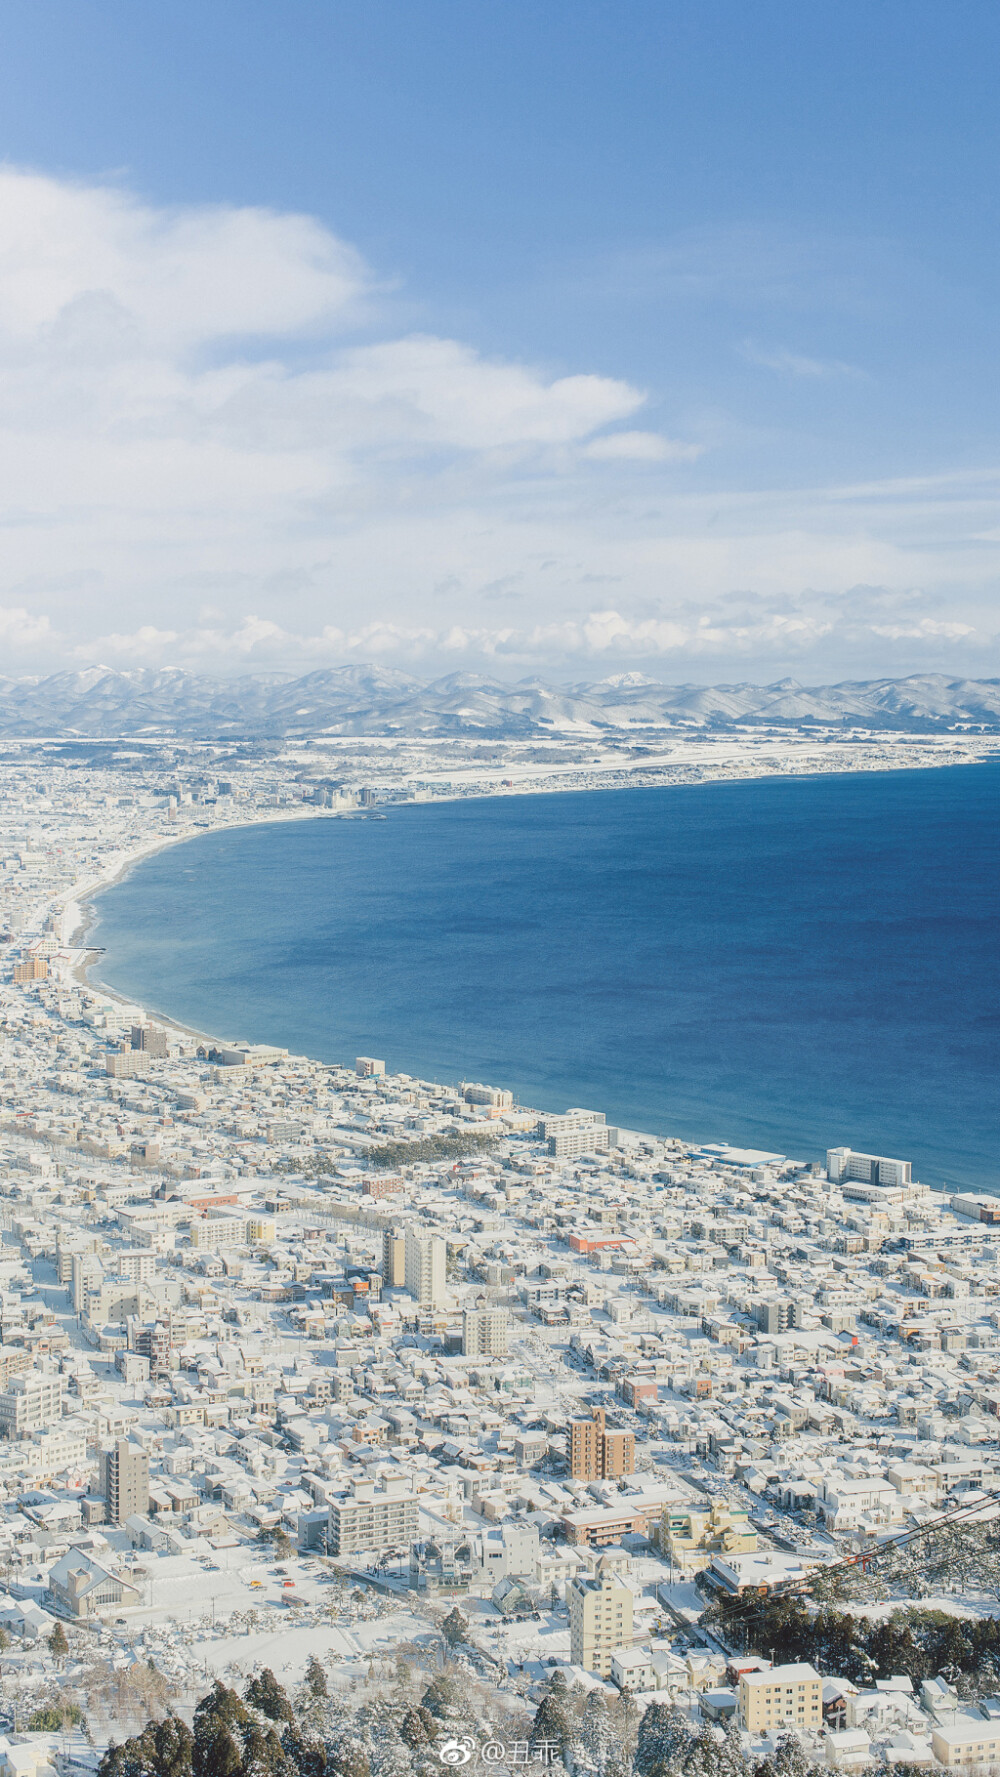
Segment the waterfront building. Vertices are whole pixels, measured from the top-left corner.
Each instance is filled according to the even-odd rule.
[[[831,1182],[856,1181],[860,1183],[894,1187],[909,1185],[912,1181],[912,1162],[858,1152],[845,1146],[827,1150],[827,1174]]]

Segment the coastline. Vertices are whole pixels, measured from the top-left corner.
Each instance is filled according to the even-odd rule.
[[[721,759],[717,769],[699,764],[700,775],[665,781],[659,775],[635,782],[651,769],[648,761],[636,767],[631,784],[566,781],[500,786],[489,782],[480,789],[452,790],[419,799],[405,799],[388,806],[406,809],[460,801],[506,800],[539,795],[592,794],[624,789],[674,789],[788,778],[871,775],[879,772],[932,771],[986,763],[1000,755],[1000,741],[985,735],[971,742],[966,756],[865,760],[838,759],[822,764],[830,756],[813,744],[797,755],[810,761],[809,769],[781,768],[782,759],[743,755],[743,764],[757,767],[734,777]],[[69,973],[78,984],[198,1042],[215,1043],[233,1040],[221,1034],[197,1029],[132,996],[128,996],[94,976],[103,949],[82,942],[98,920],[96,898],[125,879],[137,866],[161,852],[215,833],[322,819],[358,819],[358,811],[302,807],[241,819],[229,819],[194,830],[189,827],[175,834],[162,834],[116,859],[106,872],[73,887],[64,903],[66,912],[76,907],[80,919],[66,948],[78,953]],[[794,751],[783,758],[798,762]],[[899,737],[899,745],[906,745],[909,737]]]
[[[200,1042],[225,1041],[221,1036],[195,1029],[92,977],[103,950],[86,944],[85,939],[100,918],[95,902],[100,895],[125,880],[137,866],[159,853],[205,836],[209,832],[238,831],[253,827],[297,823],[305,820],[343,818],[339,811],[316,808],[298,813],[282,811],[280,816],[221,822],[208,829],[193,831],[187,829],[174,835],[163,835],[117,859],[107,872],[74,886],[65,902],[65,914],[75,910],[78,919],[66,948],[77,955],[70,969],[71,978],[85,989],[105,996],[120,1006],[131,1007],[162,1024]]]
[[[334,1061],[343,1064],[344,1054],[353,1055],[355,1038],[353,1027],[349,1022],[346,1041],[331,1044],[322,1017],[310,1021],[307,1016],[301,1029],[296,1015],[281,1017],[280,1007],[272,1007],[272,1013],[278,1012],[277,1024],[272,1014],[269,1022],[249,1016],[250,1029],[246,1029],[247,1007],[236,1001],[229,1005],[223,993],[221,1007],[214,993],[203,991],[189,1007],[199,1019],[198,1027],[174,1017],[169,1012],[159,1010],[148,993],[135,995],[120,991],[99,980],[100,954],[93,950],[78,959],[79,979],[88,979],[95,989],[112,1002],[137,1008],[144,1007],[153,1019],[174,1030],[187,1041],[274,1041],[286,1046],[291,1057],[328,1063]],[[610,1120],[626,1124],[635,1129],[663,1132],[678,1127],[678,1113],[681,1126],[690,1138],[709,1142],[716,1138],[720,1127],[734,1140],[748,1146],[796,1151],[806,1143],[811,1154],[820,1138],[816,1134],[816,1128],[808,1118],[792,1116],[791,1126],[779,1128],[774,1115],[770,1116],[771,1128],[758,1138],[733,1133],[727,1126],[733,1123],[734,1113],[738,1121],[742,1113],[725,1097],[716,1107],[715,1116],[704,1116],[713,1093],[698,1091],[687,1107],[674,1106],[675,1115],[665,1121],[658,1115],[660,1104],[646,1103],[647,1112],[652,1110],[654,1120],[647,1124],[642,1113],[642,1100],[633,1098],[620,1105],[613,1104],[611,1108],[616,1114]],[[870,806],[874,796],[876,806],[881,806],[880,797],[889,793],[897,804],[902,797],[902,806],[921,806],[929,795],[939,807],[960,807],[965,805],[966,791],[959,787],[963,779],[939,780],[939,787],[932,791],[929,787],[932,781],[926,772],[922,774],[926,788],[918,790],[888,792],[877,785],[856,790],[849,803],[862,809]],[[941,1140],[934,1142],[938,1127],[932,1121],[924,1132],[929,1144],[928,1151],[921,1154],[922,1167],[928,1167],[936,1187],[944,1180],[954,1181],[955,1169],[959,1166],[959,1189],[964,1184],[971,1189],[993,1189],[993,1173],[990,1167],[990,1181],[985,1186],[977,1181],[982,1175],[975,1170],[980,1164],[974,1143],[967,1161],[971,1173],[965,1173],[965,1156],[960,1162],[956,1156],[949,1158]],[[433,1061],[434,1049],[425,1047],[423,1057],[415,1052],[397,1058],[397,1065],[406,1068],[423,1079],[452,1081],[469,1074],[459,1075],[463,1065],[462,1052],[453,1053],[450,1049],[438,1056],[438,1066]],[[526,1074],[516,1043],[513,1050],[508,1056],[507,1045],[502,1045],[505,1060],[501,1061],[501,1050],[494,1045],[493,1065],[495,1072],[502,1074],[502,1068],[509,1063],[515,1078],[504,1083],[513,1084],[526,1103],[548,1103],[544,1085],[540,1087],[531,1070]],[[184,842],[189,838],[204,837],[213,829],[201,828],[160,836],[156,844],[131,849],[128,858],[120,854],[104,873],[101,887],[117,882],[137,863],[152,852],[166,845]],[[268,809],[263,819],[234,821],[225,823],[231,833],[239,827],[275,825],[287,829],[304,818],[313,818],[313,811],[293,812]],[[977,809],[989,811],[995,799],[995,759],[987,759],[992,771],[988,776],[980,778],[979,789],[968,791]],[[161,995],[169,1005],[173,975],[168,951],[152,985],[152,993]],[[495,816],[503,821],[503,810],[484,810],[481,815],[475,816],[476,830],[487,847]],[[778,793],[779,804],[787,799],[778,791],[778,778],[789,774],[769,772],[757,772],[752,779],[743,779],[749,784],[763,779],[773,787],[767,792],[770,803]],[[383,1007],[374,1027],[383,1033],[383,1042],[390,1049],[394,1049],[400,1038],[393,1036],[394,1026],[385,1023]],[[577,791],[577,813],[566,817],[578,825],[601,819],[595,812],[591,814]],[[815,806],[812,801],[813,789],[804,784],[794,797],[794,805],[806,811]],[[828,772],[793,773],[797,777],[808,776],[811,785],[816,776],[838,776],[845,786],[860,773]],[[151,903],[147,894],[144,918],[152,921],[151,930],[156,928],[158,898],[154,891]],[[656,798],[645,814],[635,817],[656,827],[662,822],[655,805],[661,800]],[[474,798],[449,796],[435,799],[452,803],[458,800],[503,802],[504,797],[478,796]],[[588,1097],[582,1085],[577,1095],[566,1098],[566,1102],[577,1103],[603,1102],[598,1098]],[[716,820],[708,804],[702,803],[702,814],[691,817],[715,826]],[[357,1037],[357,1052],[384,1053],[383,1048],[367,1048],[368,1035]],[[190,883],[192,893],[196,894],[199,870],[182,872],[182,880]],[[546,814],[515,816],[511,810],[511,818],[519,823],[525,818],[545,824],[548,818]],[[215,932],[215,925],[210,921],[204,929],[199,917],[195,930],[202,938]],[[366,856],[366,837],[357,834],[349,850],[354,853],[360,843],[362,856]],[[239,870],[241,853],[229,854],[231,861],[227,868]],[[227,1019],[227,1027],[215,1026],[215,1018],[220,1010]],[[886,787],[892,781],[889,772],[878,774]],[[599,1089],[592,1082],[602,1076],[592,1075],[589,1089],[592,1095]],[[186,904],[182,888],[177,909],[181,913]],[[407,802],[396,806],[404,809],[426,805]],[[377,995],[371,1006],[372,1014],[380,1012]],[[942,1125],[943,1138],[947,1139],[949,1134],[946,1117]],[[831,787],[831,793],[838,802],[844,793]],[[224,936],[226,923],[223,919],[217,935]],[[703,787],[683,785],[666,786],[635,786],[638,787]],[[362,1008],[369,1003],[366,995],[358,1003]],[[492,1074],[474,1074],[476,1078],[493,1078]],[[336,853],[338,843],[330,834],[330,840]],[[896,1142],[907,1139],[896,1130]],[[283,916],[279,915],[278,930],[283,929]],[[701,1109],[696,1121],[692,1123],[692,1114]],[[669,827],[674,819],[663,813]],[[360,1020],[354,1019],[353,1024],[365,1024],[363,1015]],[[862,1094],[862,1107],[868,1104],[868,1098]],[[122,936],[126,935],[129,923],[126,919]],[[885,1151],[896,1152],[898,1148],[890,1145]],[[469,1032],[474,1048],[475,1031]],[[824,807],[829,796],[824,791],[823,803]],[[215,831],[225,831],[220,822]],[[267,856],[273,856],[269,841]],[[325,847],[320,845],[320,854],[325,856]],[[604,1080],[604,1089],[609,1090],[609,1082]],[[849,1112],[854,1100],[845,1106]],[[322,811],[332,818],[332,811]],[[205,855],[210,859],[215,849]],[[743,817],[738,817],[738,824],[742,824]],[[982,760],[966,759],[971,763]],[[748,788],[748,796],[755,793]],[[744,801],[738,790],[739,801]],[[677,816],[684,822],[687,817]],[[872,775],[870,768],[865,775]]]

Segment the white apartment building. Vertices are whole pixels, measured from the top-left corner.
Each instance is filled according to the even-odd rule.
[[[508,1354],[509,1320],[506,1310],[498,1309],[472,1309],[463,1311],[462,1345],[463,1355],[470,1357],[503,1357]]]
[[[446,1245],[443,1238],[408,1227],[405,1234],[404,1260],[405,1288],[421,1306],[436,1308],[443,1306],[446,1292]]]
[[[11,1439],[23,1438],[48,1427],[61,1418],[64,1392],[63,1378],[32,1371],[13,1378],[4,1392],[0,1394],[0,1437]]]
[[[508,1089],[501,1089],[478,1083],[462,1082],[459,1088],[462,1098],[469,1104],[497,1109],[510,1109],[513,1104],[513,1095]]]
[[[856,1152],[847,1147],[839,1147],[827,1151],[827,1171],[830,1181],[838,1182],[854,1180],[861,1183],[895,1187],[909,1185],[912,1181],[911,1162],[887,1157]]]
[[[886,1526],[902,1516],[901,1495],[890,1481],[881,1477],[857,1478],[836,1473],[817,1482],[817,1507],[828,1529],[846,1531],[856,1528],[864,1517]]]
[[[406,1547],[416,1539],[418,1532],[418,1507],[415,1495],[390,1482],[381,1490],[372,1483],[357,1484],[349,1495],[331,1500],[329,1507],[329,1552],[337,1556],[369,1551],[380,1552],[395,1546]]]
[[[551,1156],[562,1158],[573,1158],[587,1153],[605,1152],[618,1145],[618,1128],[607,1125],[604,1113],[575,1107],[562,1114],[541,1117],[536,1130],[546,1140]]]
[[[605,1563],[600,1561],[594,1578],[578,1576],[571,1581],[567,1589],[570,1624],[570,1656],[573,1663],[601,1677],[611,1677],[613,1655],[621,1648],[632,1646],[634,1597],[630,1589],[619,1580]]]

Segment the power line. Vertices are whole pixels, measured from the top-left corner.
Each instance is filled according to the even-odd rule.
[[[930,1523],[904,1530],[884,1540],[874,1549],[846,1557],[819,1570],[823,1577],[844,1575],[860,1567],[865,1572],[878,1567],[889,1552],[907,1548],[937,1534],[942,1530],[972,1520],[990,1503],[1000,1503],[1000,1491],[979,1496],[973,1503],[958,1506],[934,1519]],[[779,1583],[762,1598],[758,1595],[745,1599],[736,1599],[730,1609],[722,1598],[722,1627],[764,1615],[764,1604],[808,1595],[817,1575],[813,1574]]]

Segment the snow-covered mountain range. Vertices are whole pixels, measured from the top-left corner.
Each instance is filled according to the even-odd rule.
[[[1000,680],[967,680],[934,674],[807,687],[787,678],[775,684],[670,685],[631,671],[590,683],[552,685],[533,677],[512,684],[470,672],[427,681],[369,664],[316,670],[302,677],[279,673],[252,674],[228,679],[199,676],[179,669],[120,671],[99,666],[40,677],[0,678],[0,734],[9,737],[151,737],[280,739],[313,734],[508,735],[688,725],[708,731],[759,725],[861,727],[913,731],[976,727],[1000,729]]]

